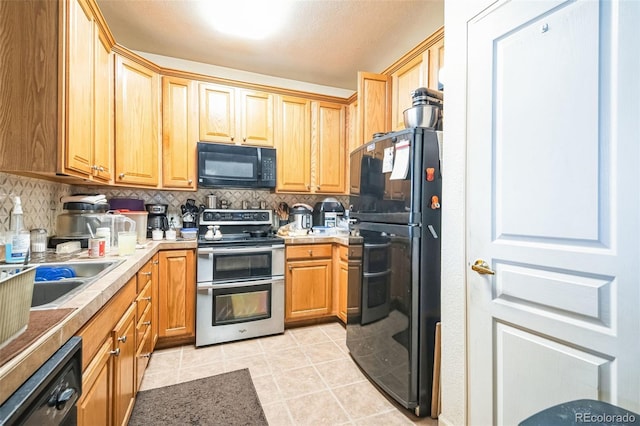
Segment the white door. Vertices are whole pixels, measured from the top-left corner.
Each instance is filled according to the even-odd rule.
[[[468,164],[467,221],[469,376],[469,425],[515,425],[531,415],[562,402],[585,398],[602,400],[640,413],[640,204],[640,2],[636,1],[520,1],[498,2],[468,23],[467,160]],[[481,258],[496,275],[481,274],[471,270],[471,265]]]

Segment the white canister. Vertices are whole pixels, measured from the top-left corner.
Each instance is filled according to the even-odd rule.
[[[152,232],[152,240],[159,241],[157,240],[162,240],[163,238],[164,231],[161,229],[153,229]]]
[[[105,239],[105,247],[104,251],[108,254],[110,252],[111,246],[111,232],[110,228],[106,227],[98,227],[95,233],[96,237]]]
[[[176,239],[176,230],[174,229],[170,229],[166,231],[165,232],[165,236],[167,240],[175,241]]]

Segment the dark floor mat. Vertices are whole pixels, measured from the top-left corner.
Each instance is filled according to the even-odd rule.
[[[136,402],[128,426],[139,425],[212,425],[268,425],[248,369],[244,369],[205,378],[137,393]]]

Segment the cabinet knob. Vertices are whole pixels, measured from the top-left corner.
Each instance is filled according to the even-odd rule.
[[[102,166],[98,166],[98,170],[101,172],[105,171],[105,168]]]
[[[247,138],[245,137],[243,137],[243,142],[246,142]]]
[[[147,354],[142,354],[138,357],[143,358],[151,358],[152,354],[150,353],[145,353]]]
[[[233,136],[231,136],[230,139],[232,142],[234,141],[235,137]]]
[[[117,176],[119,176],[119,179],[124,179],[125,175],[124,173],[121,173]]]
[[[310,184],[305,184],[307,189],[310,190]]]
[[[146,297],[141,300],[145,300],[150,302],[152,299],[152,297],[150,296],[148,297]]]
[[[120,352],[120,348],[118,348],[109,352],[110,355],[119,356]]]
[[[193,182],[193,180],[191,179],[190,180],[189,178],[188,183],[190,186]]]
[[[288,267],[289,271],[292,271],[292,267],[290,264]]]
[[[91,170],[97,170],[97,166],[96,165],[92,165],[91,168]]]
[[[146,321],[142,323],[142,325],[146,325],[147,326],[151,325],[151,321]]]
[[[313,251],[312,250],[308,250],[308,253],[311,258],[313,255]]]
[[[141,275],[150,276],[151,276],[152,273],[150,272],[141,272]]]
[[[317,190],[321,190],[321,188],[318,184],[317,189]]]
[[[117,338],[118,341],[124,343],[126,343],[127,338],[126,334],[125,336],[121,336]]]
[[[151,263],[156,265],[159,264],[159,261],[157,260],[155,260]]]

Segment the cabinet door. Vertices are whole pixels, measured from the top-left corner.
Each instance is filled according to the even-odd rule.
[[[102,345],[92,361],[83,374],[82,392],[82,396],[77,405],[77,422],[78,426],[106,426],[111,424],[111,420],[113,401],[113,365],[114,355],[111,351],[113,346],[112,339],[108,338]]]
[[[405,129],[403,112],[412,106],[411,92],[417,88],[426,86],[426,75],[425,63],[423,55],[419,55],[403,66],[391,75],[392,85],[392,118],[391,129],[394,131]]]
[[[152,262],[151,273],[152,271],[151,280],[152,307],[151,330],[151,345],[150,352],[153,352],[159,336],[159,256],[157,253],[152,259],[151,264]]]
[[[115,151],[116,183],[150,186],[158,186],[158,144],[158,75],[154,72],[139,64],[118,55],[116,70],[116,114],[115,118],[116,130]]]
[[[358,115],[360,146],[373,138],[373,133],[386,132],[390,129],[390,110],[389,106],[390,92],[390,77],[386,75],[377,74],[362,72],[358,72]]]
[[[94,88],[94,105],[95,109],[94,132],[93,173],[94,179],[108,182],[113,180],[113,146],[114,134],[113,130],[114,84],[114,57],[104,34],[96,26],[95,49]]]
[[[236,135],[242,138],[240,143],[249,145],[274,147],[274,122],[273,117],[274,103],[272,94],[264,92],[244,90],[238,90],[237,107],[236,117],[240,117],[239,124],[239,128]]]
[[[193,90],[193,82],[187,79],[164,76],[162,80],[162,120],[163,124],[162,129],[163,140],[162,145],[162,187],[167,188],[195,189],[196,173],[196,157],[195,108],[195,94]]]
[[[66,150],[65,154],[66,168],[79,173],[88,177],[92,174],[93,158],[93,79],[94,24],[91,11],[89,6],[85,0],[73,0],[68,3],[68,28],[66,34],[67,40],[67,71],[65,88],[67,100]]]
[[[201,141],[205,141],[229,143],[233,143],[236,135],[235,102],[235,90],[229,87],[211,84],[200,83],[199,90],[199,135]]]
[[[135,363],[136,347],[135,343],[136,337],[136,327],[135,320],[136,304],[132,303],[127,310],[112,332],[113,341],[114,347],[117,352],[115,359],[114,378],[114,425],[126,425],[133,408],[135,400],[136,384]]]
[[[347,314],[347,301],[348,281],[349,267],[348,262],[341,260],[339,262],[339,271],[338,278],[339,276],[338,295],[338,309],[337,316],[342,322],[346,324]]]
[[[306,192],[310,190],[311,180],[310,103],[308,99],[286,96],[279,96],[277,100],[276,116],[277,124],[276,128],[277,166],[277,191]]]
[[[195,273],[194,250],[170,250],[159,252],[159,337],[187,337],[194,336],[195,326]]]
[[[295,261],[288,261],[286,274],[285,309],[285,320],[309,319],[329,315],[331,311],[332,262],[330,258],[326,259]]]
[[[345,193],[345,167],[346,163],[345,128],[345,107],[342,105],[323,102],[313,102],[312,130],[312,143],[315,147],[316,169],[315,193]]]
[[[428,67],[428,87],[437,90],[444,90],[443,85],[440,81],[440,71],[444,66],[444,39],[437,42],[428,49],[429,64]]]

